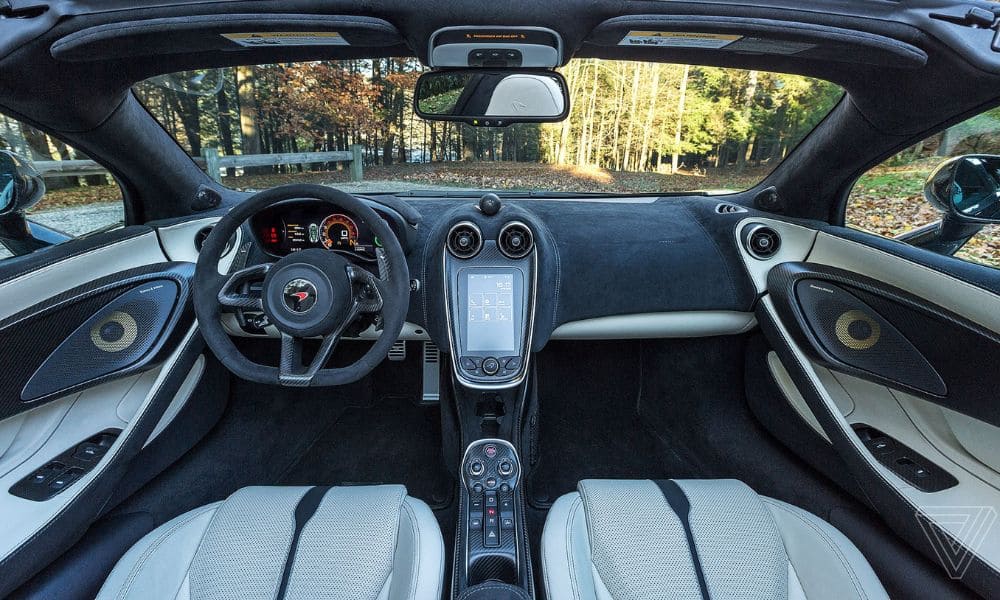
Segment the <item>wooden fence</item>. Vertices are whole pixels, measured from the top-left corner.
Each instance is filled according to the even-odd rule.
[[[198,166],[204,169],[213,180],[221,182],[223,169],[281,165],[291,165],[344,162],[349,164],[351,181],[362,181],[363,174],[362,145],[351,145],[349,151],[290,153],[248,155],[220,155],[217,148],[204,148],[201,157],[192,159]],[[64,161],[36,161],[32,163],[44,178],[68,176],[85,176],[106,174],[104,167],[92,160],[66,160]]]

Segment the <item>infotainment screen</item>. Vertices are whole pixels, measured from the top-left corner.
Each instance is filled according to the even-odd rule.
[[[468,307],[467,328],[467,343],[466,350],[474,352],[488,352],[500,355],[514,355],[518,353],[514,314],[514,275],[510,273],[468,273],[466,286]]]

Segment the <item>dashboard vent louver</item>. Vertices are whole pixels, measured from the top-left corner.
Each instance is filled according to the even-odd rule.
[[[748,209],[732,204],[725,203],[721,203],[716,206],[716,212],[720,214],[727,214],[746,213]]]
[[[480,230],[474,223],[468,222],[461,222],[453,226],[449,232],[447,240],[447,246],[450,253],[454,256],[461,259],[466,259],[474,257],[481,250],[483,243],[482,235]]]
[[[780,248],[781,242],[780,236],[776,230],[761,224],[750,224],[744,229],[745,233],[744,238],[747,251],[753,256],[761,260],[767,260],[773,257],[777,253]]]
[[[523,223],[514,221],[507,224],[500,230],[497,241],[498,246],[503,254],[509,258],[514,259],[519,259],[528,255],[533,250],[533,236],[530,229]]]
[[[195,234],[194,239],[194,244],[196,249],[200,252],[203,245],[205,241],[213,229],[212,225],[201,229]]]

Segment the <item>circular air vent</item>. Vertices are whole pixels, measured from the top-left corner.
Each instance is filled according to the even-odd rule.
[[[197,231],[194,237],[194,244],[196,249],[200,252],[204,243],[213,229],[214,226],[206,226]],[[232,249],[235,245],[236,241],[236,235],[235,233],[228,241],[219,257],[225,257]]]
[[[744,237],[746,248],[751,255],[762,260],[767,260],[773,257],[779,250],[781,241],[778,232],[771,228],[760,224],[751,224],[744,229],[745,233]]]
[[[507,224],[500,230],[497,241],[499,247],[502,253],[509,258],[514,259],[519,259],[528,255],[533,250],[533,237],[531,231],[524,223],[514,221]]]
[[[449,232],[447,240],[447,245],[449,252],[456,257],[462,259],[472,258],[481,250],[483,243],[482,235],[480,229],[473,223],[465,221],[454,225]]]

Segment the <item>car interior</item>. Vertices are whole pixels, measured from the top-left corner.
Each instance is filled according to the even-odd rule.
[[[0,267],[0,598],[462,599],[990,598],[1000,593],[1000,268],[960,258],[962,249],[1000,220],[1000,159],[989,144],[932,158],[935,168],[912,201],[933,214],[932,223],[895,238],[849,226],[844,216],[857,180],[901,151],[1000,106],[1000,4],[977,0],[551,0],[547,2],[273,0],[0,0],[0,113],[76,149],[121,189],[122,224],[68,237],[31,216],[50,179],[14,150],[0,153],[0,239],[10,255]],[[465,187],[366,191],[301,178],[239,188],[221,183],[262,164],[190,150],[193,134],[164,119],[138,85],[170,73],[337,60],[351,65],[398,57],[420,64],[402,102],[415,123],[487,133],[555,131],[588,106],[570,61],[688,65],[810,77],[838,86],[829,106],[741,190],[607,192],[569,188],[505,190],[477,179]],[[338,147],[343,178],[380,177],[375,155]],[[649,82],[623,79],[622,99]]]

